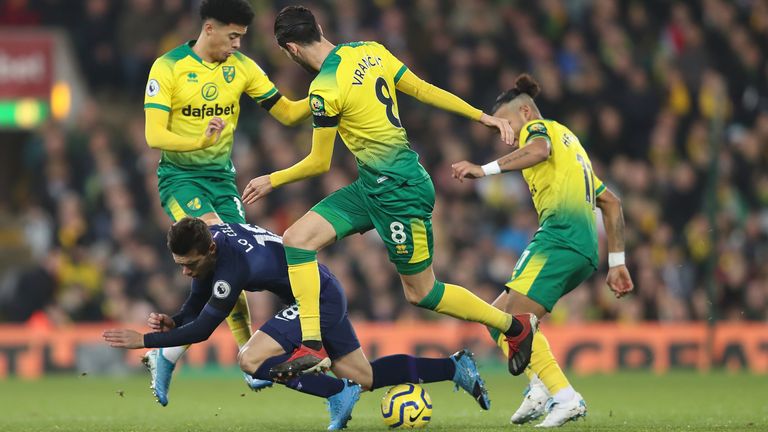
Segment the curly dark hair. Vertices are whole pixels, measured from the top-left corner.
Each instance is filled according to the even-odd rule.
[[[201,255],[207,254],[213,240],[210,232],[205,222],[198,218],[185,217],[172,225],[167,234],[167,245],[169,250],[176,255],[186,255],[193,251]]]
[[[248,0],[202,0],[200,7],[200,16],[203,21],[212,18],[224,24],[236,24],[244,26],[249,26],[255,15]]]

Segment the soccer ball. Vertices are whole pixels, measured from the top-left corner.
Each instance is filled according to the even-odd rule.
[[[426,426],[431,419],[432,413],[432,404],[431,399],[427,392],[421,386],[414,384],[400,384],[389,389],[384,396],[381,402],[381,411],[384,423],[391,428],[422,428]]]

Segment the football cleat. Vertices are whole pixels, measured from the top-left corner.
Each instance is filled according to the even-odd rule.
[[[246,373],[244,373],[244,378],[246,383],[251,390],[257,392],[263,389],[269,388],[273,385],[273,381],[257,379]]]
[[[523,328],[521,332],[515,336],[507,336],[506,338],[509,348],[508,368],[511,374],[516,376],[522,374],[530,362],[532,350],[533,337],[538,328],[538,319],[536,315],[531,313],[523,313],[513,317],[522,324]]]
[[[275,366],[270,369],[270,377],[275,380],[282,381],[292,378],[298,375],[310,373],[322,373],[328,370],[331,365],[331,361],[325,349],[314,350],[302,344],[294,350],[290,358],[284,362]]]
[[[490,399],[484,382],[480,375],[475,362],[470,351],[465,349],[454,354],[450,357],[455,365],[455,373],[452,380],[455,384],[455,390],[462,388],[474,398],[483,410],[489,410],[490,406]]]
[[[344,429],[351,418],[351,414],[354,407],[360,396],[362,390],[361,386],[347,379],[343,379],[344,387],[340,392],[328,398],[327,402],[331,420],[327,430],[339,430]]]
[[[542,423],[535,426],[539,428],[559,427],[566,423],[587,415],[587,409],[585,401],[579,393],[576,393],[568,402],[556,402],[552,397],[548,400],[546,405],[547,415]]]
[[[168,392],[172,375],[175,368],[175,364],[166,359],[162,354],[162,348],[149,350],[142,358],[142,362],[149,371],[151,376],[151,387],[158,403],[166,407],[168,403]]]
[[[540,382],[531,382],[526,388],[524,392],[524,399],[520,406],[510,419],[510,423],[515,424],[523,424],[541,417],[546,411],[546,405],[549,399],[549,394],[547,388]]]

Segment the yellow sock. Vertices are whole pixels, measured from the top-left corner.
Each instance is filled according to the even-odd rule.
[[[321,337],[319,307],[320,281],[318,264],[316,258],[316,252],[289,247],[285,246],[289,278],[293,294],[296,299],[299,309],[299,316],[303,341],[311,340],[320,341]]]
[[[481,299],[465,288],[460,286],[436,281],[431,291],[418,305],[434,311],[464,320],[477,322],[504,332],[509,328],[512,322],[512,316],[500,310]]]
[[[534,335],[532,347],[532,355],[530,364],[524,371],[529,380],[535,375],[544,383],[552,395],[571,385],[570,384],[553,355],[547,339],[539,329]],[[491,336],[502,351],[505,357],[508,357],[508,345],[505,339],[505,335],[497,330],[489,328]]]
[[[226,319],[226,321],[239,347],[243,346],[247,343],[251,336],[251,320],[246,295],[245,291],[241,293],[234,307]]]
[[[540,330],[535,333],[533,340],[532,353],[531,361],[526,371],[527,375],[529,369],[533,375],[534,372],[548,389],[551,395],[555,395],[557,392],[570,386],[570,384],[553,355],[548,342],[543,334]]]
[[[488,327],[488,329],[492,337],[503,353],[505,358],[508,358],[509,354],[509,347],[506,341],[506,335],[502,332],[496,329]],[[526,368],[525,372],[527,375],[530,368]]]

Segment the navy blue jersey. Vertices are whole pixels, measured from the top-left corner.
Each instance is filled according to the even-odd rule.
[[[206,277],[193,279],[191,291],[180,312],[173,317],[177,328],[168,332],[147,334],[144,338],[146,347],[162,347],[183,345],[197,342],[207,339],[221,322],[229,315],[242,291],[269,291],[277,295],[283,303],[289,305],[295,302],[288,275],[288,269],[281,237],[261,227],[245,224],[221,224],[209,227],[216,246],[216,264],[211,274]],[[319,265],[321,287],[320,298],[321,303],[325,295],[338,296],[336,279],[324,265]],[[330,285],[332,293],[325,293]]]

